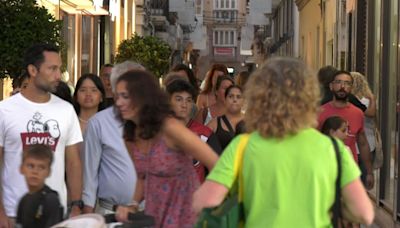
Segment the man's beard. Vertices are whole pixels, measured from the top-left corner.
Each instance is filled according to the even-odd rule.
[[[60,82],[56,83],[48,84],[40,82],[38,82],[37,84],[36,82],[36,87],[41,90],[45,92],[54,93],[57,91],[57,87],[59,83]]]
[[[347,92],[343,90],[340,90],[332,93],[334,94],[336,100],[341,101],[347,101],[348,99],[349,93],[347,93]],[[345,94],[343,94],[339,95],[338,93],[340,92]]]

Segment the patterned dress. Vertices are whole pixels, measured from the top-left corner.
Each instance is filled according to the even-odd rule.
[[[199,185],[199,182],[191,158],[182,152],[178,152],[168,148],[164,140],[160,138],[151,148],[148,155],[143,154],[133,145],[133,154],[136,170],[139,176],[146,176],[145,183],[145,213],[154,216],[156,220],[156,227],[169,228],[193,227],[196,221],[196,216],[192,209],[192,195]]]

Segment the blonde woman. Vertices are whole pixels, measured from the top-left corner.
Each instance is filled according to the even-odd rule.
[[[366,117],[375,117],[376,113],[376,102],[375,97],[371,91],[371,90],[365,77],[365,76],[358,72],[351,72],[351,76],[352,76],[354,81],[353,84],[352,88],[352,92],[367,108],[364,113]]]
[[[244,204],[246,227],[332,227],[330,209],[334,203],[335,195],[335,183],[337,176],[337,166],[334,147],[330,138],[322,134],[315,129],[319,99],[319,89],[316,76],[307,69],[303,63],[296,59],[288,58],[272,58],[252,74],[246,85],[245,96],[248,106],[245,116],[246,130],[251,133],[243,157]],[[341,159],[342,171],[341,180],[342,210],[345,217],[352,221],[371,225],[374,216],[373,207],[359,178],[360,172],[351,155],[345,148],[344,144],[337,139]],[[225,150],[216,165],[200,188],[194,193],[193,208],[198,212],[203,208],[217,206],[222,202],[235,180],[233,173],[233,166],[236,149],[240,140],[240,136],[232,141]]]
[[[364,123],[364,129],[367,139],[372,157],[374,159],[376,146],[375,143],[375,129],[376,125],[375,121],[376,109],[376,101],[375,97],[372,92],[364,75],[358,72],[351,72],[351,76],[353,77],[353,83],[352,92],[368,109],[363,113],[365,114]],[[362,172],[361,178],[364,183],[366,176],[366,171],[363,163],[359,162],[360,167]]]

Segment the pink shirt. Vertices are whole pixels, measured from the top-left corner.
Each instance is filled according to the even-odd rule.
[[[332,101],[321,106],[321,112],[318,118],[318,129],[321,129],[322,125],[326,119],[332,116],[340,116],[348,122],[348,135],[344,143],[349,146],[353,154],[353,156],[356,162],[358,161],[357,151],[356,147],[357,139],[357,135],[364,131],[364,113],[358,108],[350,103],[346,107],[338,108],[333,106]]]

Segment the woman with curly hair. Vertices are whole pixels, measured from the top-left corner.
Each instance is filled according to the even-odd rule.
[[[248,105],[245,117],[246,131],[251,132],[243,154],[243,164],[242,171],[244,194],[244,202],[245,227],[332,227],[330,210],[335,201],[335,187],[338,171],[335,150],[331,139],[315,129],[319,102],[319,89],[316,76],[307,69],[304,63],[296,59],[279,57],[270,59],[252,74],[246,85],[245,98]],[[337,140],[342,168],[341,180],[340,184],[342,197],[342,211],[345,217],[361,223],[371,224],[374,216],[373,207],[359,178],[360,172],[351,155],[345,148],[343,143]],[[242,135],[234,139],[225,150],[204,184],[195,192],[193,205],[194,211],[199,211],[203,208],[218,206],[223,200],[236,179],[233,170],[237,147]]]
[[[162,91],[154,75],[145,71],[130,71],[118,77],[115,94],[116,99],[115,104],[122,118],[125,122],[124,131],[124,139],[131,152],[138,178],[143,185],[136,185],[135,199],[139,202],[145,199],[145,213],[154,217],[156,221],[156,227],[170,228],[181,227],[193,227],[197,216],[191,209],[192,196],[199,183],[196,172],[191,160],[195,158],[211,170],[218,157],[209,146],[193,133],[179,120],[175,119],[166,93]],[[126,220],[128,210],[135,211],[138,203],[130,207],[118,207],[117,218],[122,221]],[[138,192],[143,192],[142,197],[137,197]]]
[[[353,78],[352,94],[353,94],[359,99],[361,103],[367,107],[367,108],[364,113],[366,117],[370,117],[371,118],[375,117],[376,113],[376,102],[375,97],[371,91],[371,90],[365,77],[365,76],[358,72],[351,72],[351,75]]]
[[[351,76],[353,77],[353,83],[352,92],[360,101],[363,104],[367,107],[366,111],[364,112],[365,116],[364,121],[364,130],[366,135],[372,158],[376,157],[375,156],[375,151],[376,147],[375,140],[375,132],[376,124],[375,120],[376,110],[376,102],[375,97],[372,92],[364,75],[358,72],[351,72]],[[367,172],[365,166],[361,160],[359,160],[359,164],[362,172],[361,179],[365,183]]]

